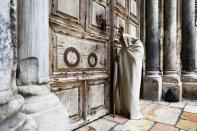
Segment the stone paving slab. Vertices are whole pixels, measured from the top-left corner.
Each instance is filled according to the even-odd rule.
[[[169,125],[161,123],[156,123],[150,131],[179,131],[179,129],[174,127],[174,126]]]
[[[146,115],[144,115],[146,119],[148,119],[154,121],[163,123],[171,125],[175,125],[178,119],[178,118],[181,113],[181,109],[177,108],[175,108],[167,106],[161,105],[157,105],[155,106],[151,109],[150,109]]]
[[[182,119],[189,120],[190,121],[197,122],[197,114],[187,112],[183,112],[183,114],[181,116]]]
[[[172,107],[181,108],[181,109],[185,107],[186,103],[184,102],[173,102],[175,103],[170,103],[169,106]]]
[[[147,100],[140,100],[140,105],[141,111],[145,118],[141,120],[130,120],[121,116],[117,115],[114,119],[112,115],[112,114],[106,116],[87,125],[77,130],[78,131],[197,131],[197,101],[192,100],[194,101],[186,100],[184,98],[183,102],[174,103],[164,102],[165,101],[155,102]]]
[[[126,123],[117,125],[117,126],[112,129],[114,131],[148,131],[154,124],[154,122],[147,120],[128,120]]]
[[[141,110],[145,108],[154,102],[151,101],[149,100],[140,100],[140,108]]]
[[[182,103],[183,102],[184,102],[190,105],[192,105],[197,106],[197,100],[193,100],[183,99]]]
[[[191,105],[186,105],[186,107],[184,109],[185,112],[196,113],[197,113],[197,106]]]
[[[166,105],[166,106],[170,104],[169,102],[163,101],[159,101],[158,104],[162,105]]]
[[[188,131],[196,131],[197,129],[197,122],[193,122],[186,120],[180,119],[177,124],[176,127],[187,130]]]
[[[108,115],[102,118],[109,120],[110,121],[111,121],[121,124],[122,124],[129,120],[130,119],[117,115],[116,114],[114,118],[112,114],[111,114],[109,115]]]
[[[151,103],[150,105],[146,107],[142,110],[141,111],[143,115],[144,116],[148,115],[149,112],[154,109],[155,106],[157,106],[157,103]]]
[[[104,119],[100,119],[87,125],[81,128],[76,130],[77,131],[110,131],[113,127],[117,125],[117,123]]]

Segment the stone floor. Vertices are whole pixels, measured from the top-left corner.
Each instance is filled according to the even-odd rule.
[[[117,116],[114,118],[110,115],[105,116],[87,125],[76,130],[77,131],[197,131],[197,101],[188,100],[184,100],[181,102],[177,103],[159,102],[159,103],[146,100],[140,100],[140,105],[141,111],[144,115],[144,119],[140,120],[130,120],[126,118],[119,116],[115,115]]]

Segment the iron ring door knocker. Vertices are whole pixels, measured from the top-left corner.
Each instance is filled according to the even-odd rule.
[[[98,59],[96,54],[94,53],[90,53],[88,56],[88,63],[90,67],[95,67],[97,64]],[[93,61],[91,60],[94,59]]]
[[[80,59],[80,55],[78,51],[73,47],[69,47],[65,50],[64,55],[64,62],[70,67],[76,67],[79,63]],[[67,56],[68,58],[68,54],[71,52],[75,53],[76,57],[77,57],[76,61],[73,62],[75,63],[71,63],[68,59]]]

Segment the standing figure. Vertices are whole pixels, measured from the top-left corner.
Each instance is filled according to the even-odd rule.
[[[114,113],[123,114],[128,116],[132,119],[142,119],[143,117],[140,111],[139,103],[140,87],[141,82],[142,62],[143,58],[144,50],[142,43],[139,39],[134,38],[131,36],[127,34],[123,34],[120,38],[120,43],[122,44],[122,48],[121,48],[116,57],[115,63],[114,80]]]

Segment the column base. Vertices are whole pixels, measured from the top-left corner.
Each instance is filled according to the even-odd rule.
[[[181,79],[183,83],[183,97],[186,98],[193,99],[197,99],[197,74],[193,73],[189,74],[183,74],[181,77]]]
[[[163,82],[162,84],[163,88],[162,97],[164,98],[167,92],[170,88],[174,90],[175,92],[175,94],[179,100],[180,102],[182,99],[182,83],[179,75],[177,74],[170,74],[168,75],[169,74],[163,76]]]
[[[159,101],[161,100],[162,92],[162,77],[158,74],[147,74],[144,78],[143,93],[143,98],[145,99]]]

